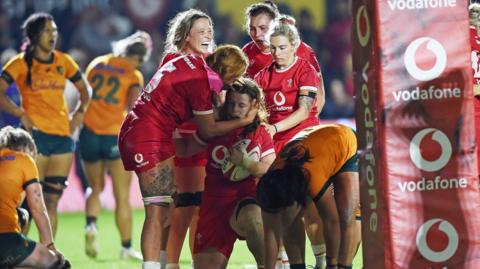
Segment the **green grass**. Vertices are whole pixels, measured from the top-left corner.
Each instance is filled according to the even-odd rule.
[[[56,245],[72,263],[72,267],[76,269],[122,269],[141,268],[140,262],[132,261],[124,261],[119,259],[120,245],[120,239],[115,225],[113,213],[109,211],[104,211],[98,219],[100,252],[98,257],[94,260],[87,257],[84,253],[84,229],[85,221],[83,213],[67,213],[59,215],[59,227],[56,238]],[[227,268],[232,269],[242,269],[245,264],[255,264],[253,257],[249,252],[244,241],[237,241]],[[134,221],[133,228],[133,247],[138,250],[140,249],[140,235],[143,222],[144,214],[143,210],[135,210],[133,217]],[[190,269],[191,259],[187,245],[184,243],[180,262],[183,269]],[[306,248],[307,264],[314,264],[314,259],[309,247]],[[362,268],[361,252],[360,251],[354,262],[354,268]],[[36,240],[38,239],[36,228],[32,226],[30,237]]]

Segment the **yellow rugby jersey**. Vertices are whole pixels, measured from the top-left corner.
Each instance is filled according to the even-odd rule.
[[[22,107],[33,122],[35,127],[41,131],[48,134],[66,136],[70,136],[69,116],[64,94],[66,79],[75,82],[82,78],[78,66],[70,56],[58,51],[53,51],[53,56],[51,61],[45,62],[34,58],[30,69],[32,82],[31,87],[27,83],[27,64],[24,58],[24,53],[20,53],[9,61],[3,68],[2,77],[6,80],[8,84],[15,82],[17,85],[22,98]]]
[[[309,194],[313,199],[318,195],[329,179],[339,171],[346,162],[356,154],[357,148],[357,141],[356,136],[352,129],[347,126],[336,124],[330,125],[323,125],[307,128],[299,133],[294,139],[302,140],[302,144],[309,149],[311,160],[303,165],[310,173],[311,177],[309,187]]]
[[[20,232],[20,228],[18,224],[18,218],[16,209],[20,202],[23,191],[30,183],[38,182],[38,171],[33,159],[27,154],[7,149],[0,149],[0,183],[2,187],[0,189],[0,233],[15,232]]]
[[[142,74],[124,58],[120,57],[115,57],[111,54],[107,54],[96,58],[89,64],[86,71],[88,80],[93,89],[92,98],[84,118],[84,124],[93,132],[100,135],[118,135],[122,123],[126,115],[126,111],[129,89],[136,86],[143,88],[144,83]]]

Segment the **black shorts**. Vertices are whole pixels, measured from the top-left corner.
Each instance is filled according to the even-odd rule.
[[[26,237],[20,233],[0,233],[0,268],[6,268],[15,267],[31,255],[37,243]]]

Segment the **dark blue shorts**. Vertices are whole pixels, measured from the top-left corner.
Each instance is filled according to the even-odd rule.
[[[30,256],[36,246],[36,242],[26,237],[20,233],[0,233],[0,268],[6,268],[15,267],[23,261],[29,256]]]

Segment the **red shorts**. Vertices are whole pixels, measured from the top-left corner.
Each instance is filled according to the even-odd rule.
[[[203,195],[199,213],[199,218],[198,220],[193,253],[197,254],[209,248],[213,248],[224,255],[228,260],[231,254],[236,239],[243,239],[231,228],[229,220],[234,212],[237,203],[246,197],[232,196],[233,197],[225,196],[213,196]]]
[[[138,173],[142,173],[152,168],[157,164],[174,156],[175,152],[174,146],[170,134],[170,138],[163,138],[168,136],[164,134],[156,127],[148,123],[144,122],[142,124],[136,123],[132,123],[126,120],[122,126],[119,135],[118,145],[122,161],[124,166],[127,171],[131,171],[133,170]]]

